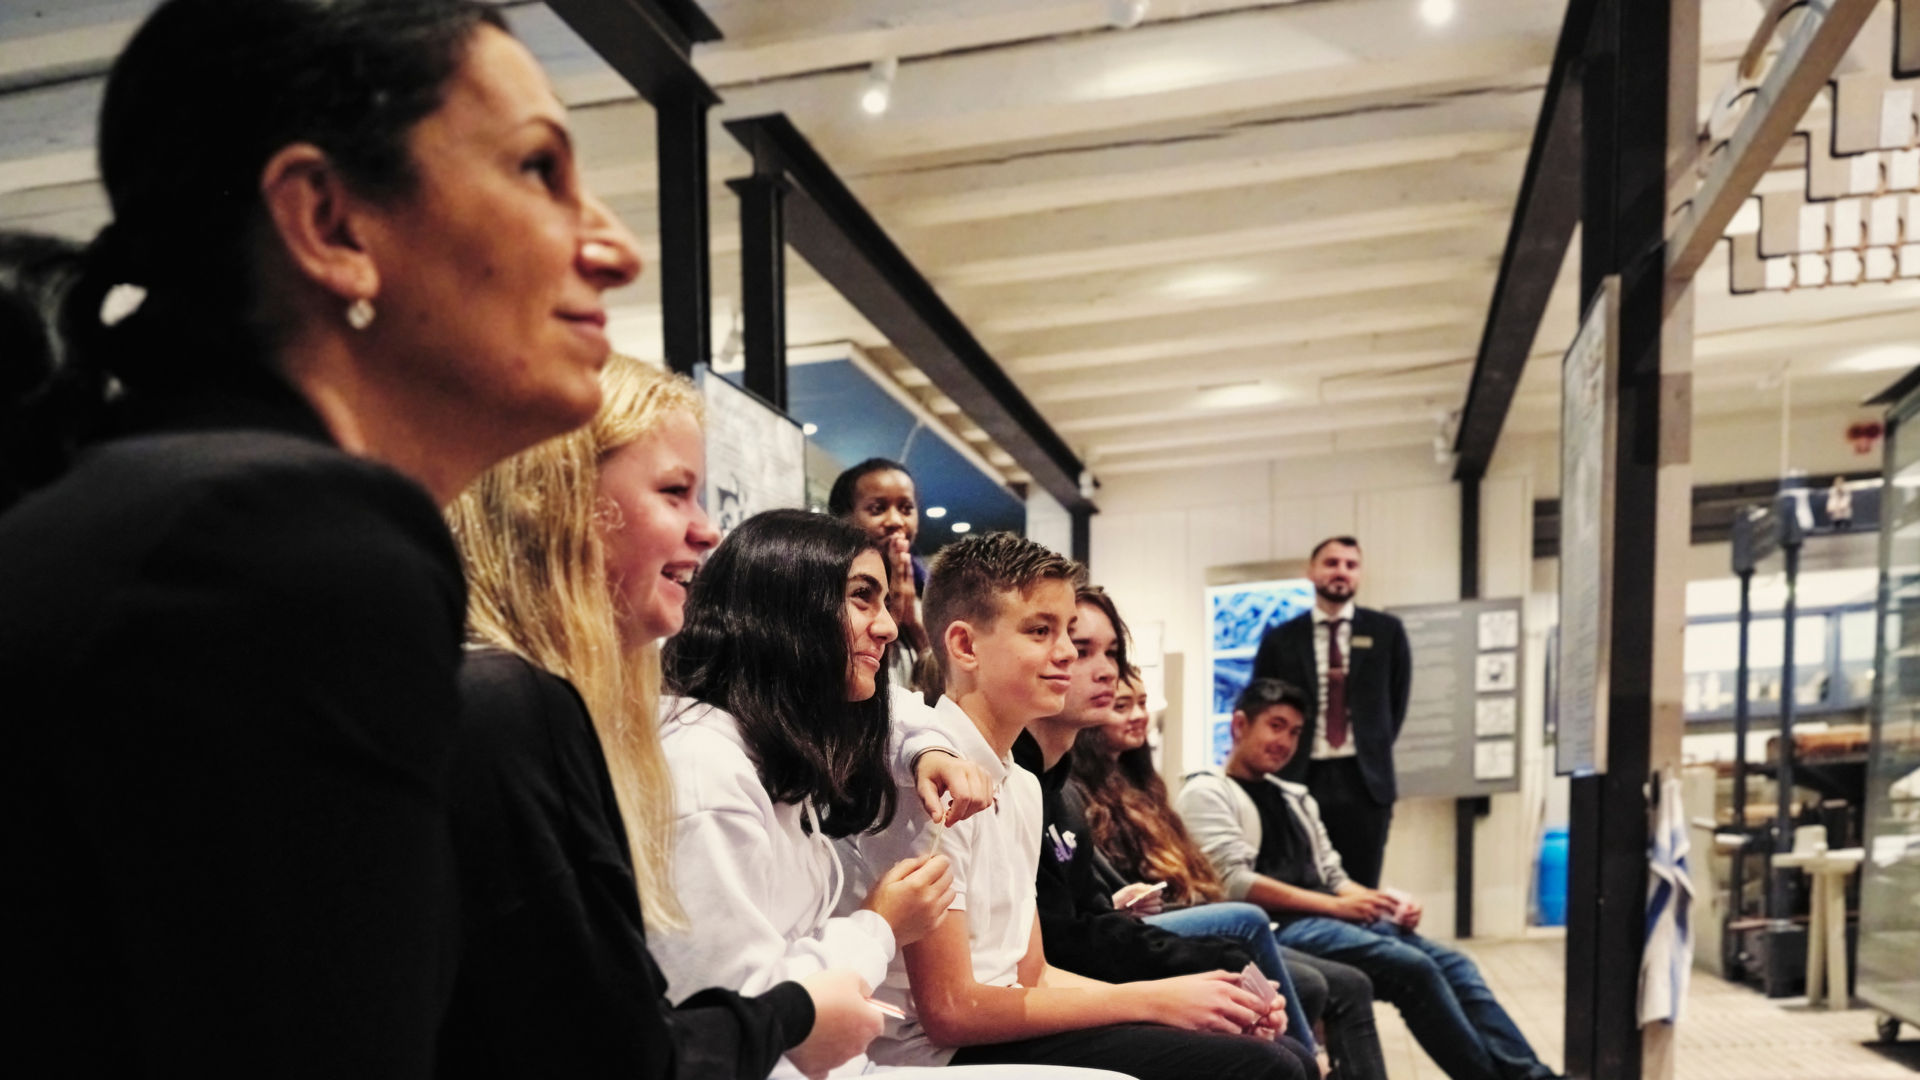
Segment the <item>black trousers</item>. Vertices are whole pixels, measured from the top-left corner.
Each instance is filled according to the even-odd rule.
[[[1302,1045],[1287,1037],[1271,1040],[1241,1035],[1208,1034],[1149,1024],[1127,1024],[1077,1030],[1011,1042],[962,1047],[950,1061],[952,1065],[1015,1064],[1065,1066],[1112,1070],[1143,1080],[1186,1080],[1196,1077],[1242,1080],[1319,1080],[1318,1064]]]
[[[1322,1023],[1328,1055],[1341,1080],[1388,1080],[1375,1022],[1372,980],[1357,968],[1282,946],[1282,954],[1310,1021]]]
[[[1378,888],[1382,864],[1394,806],[1375,801],[1362,776],[1357,757],[1312,760],[1307,773],[1307,786],[1318,804],[1322,819],[1334,848],[1340,854],[1346,873],[1357,882],[1370,888]]]

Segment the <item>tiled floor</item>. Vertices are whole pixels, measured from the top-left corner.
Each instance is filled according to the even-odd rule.
[[[1875,1012],[1864,1007],[1842,1012],[1808,1008],[1803,998],[1771,1001],[1758,993],[1696,971],[1685,1016],[1677,1032],[1676,1080],[1911,1080],[1920,1073],[1920,1032],[1902,1026],[1902,1041],[1892,1048],[1875,1044]],[[1492,988],[1549,1066],[1561,1067],[1564,996],[1564,941],[1558,937],[1509,941],[1473,941],[1466,949],[1479,963]],[[1445,1080],[1444,1074],[1420,1051],[1392,1006],[1378,1005],[1378,1022],[1391,1080]]]

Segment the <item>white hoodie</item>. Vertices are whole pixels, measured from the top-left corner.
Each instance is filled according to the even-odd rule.
[[[831,967],[854,970],[873,988],[881,985],[896,950],[891,927],[875,912],[864,910],[833,917],[846,878],[835,845],[820,831],[811,805],[773,802],[763,786],[733,715],[682,697],[662,700],[662,743],[674,781],[676,824],[673,862],[675,889],[692,926],[682,931],[649,930],[649,948],[669,981],[668,996],[677,1003],[710,986],[752,995]],[[923,750],[947,743],[935,732],[896,727],[891,743],[896,773]],[[831,1073],[835,1077],[860,1075],[868,1063],[859,1056]],[[783,1058],[772,1077],[800,1077],[801,1073]],[[924,813],[903,800],[897,813]]]

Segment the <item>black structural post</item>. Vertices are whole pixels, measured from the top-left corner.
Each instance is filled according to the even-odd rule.
[[[1638,970],[1644,947],[1649,776],[1652,749],[1659,473],[1662,457],[1662,341],[1666,281],[1665,256],[1670,62],[1672,19],[1670,0],[1598,0],[1584,49],[1581,294],[1590,301],[1609,274],[1620,275],[1616,441],[1614,467],[1606,773],[1572,780],[1566,1018],[1566,1065],[1569,1075],[1592,1080],[1639,1080],[1644,1046],[1637,1021]]]
[[[1092,510],[1088,507],[1074,507],[1069,511],[1071,524],[1071,558],[1085,566],[1090,565],[1090,529]]]
[[[1471,938],[1473,931],[1474,901],[1475,829],[1477,820],[1490,811],[1490,800],[1484,796],[1456,798],[1455,938]],[[1459,476],[1460,496],[1460,599],[1469,600],[1480,598],[1480,561],[1481,535],[1480,508],[1481,476],[1475,472]]]
[[[1729,920],[1737,920],[1743,917],[1749,835],[1747,828],[1748,772],[1747,754],[1750,723],[1749,659],[1751,611],[1751,592],[1754,569],[1750,554],[1753,519],[1749,514],[1735,525],[1735,568],[1740,584],[1737,667],[1735,676],[1734,727],[1735,740],[1732,797],[1733,827],[1740,840],[1731,857]],[[1730,970],[1736,953],[1732,936],[1723,930],[1721,946],[1724,969]],[[1749,537],[1744,544],[1740,536],[1743,532]]]
[[[656,116],[663,343],[668,368],[685,375],[697,365],[711,361],[710,221],[708,183],[708,96],[675,88],[664,92],[653,104]]]
[[[745,387],[782,412],[787,406],[784,201],[788,183],[778,174],[757,171],[754,175],[728,182],[740,201],[741,252]]]
[[[1796,667],[1797,579],[1804,534],[1800,528],[1793,496],[1783,493],[1779,498],[1776,511],[1784,562],[1785,594],[1783,609],[1783,651],[1779,701],[1779,748],[1776,777],[1777,802],[1773,844],[1775,854],[1792,851],[1794,824],[1792,816],[1795,753],[1792,739],[1797,708]],[[1791,872],[1774,870],[1770,859],[1767,917],[1772,920],[1787,920],[1791,912]]]

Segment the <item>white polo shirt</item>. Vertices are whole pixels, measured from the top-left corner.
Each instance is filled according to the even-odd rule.
[[[951,860],[957,897],[949,910],[966,912],[974,979],[980,984],[1008,987],[1018,984],[1018,963],[1027,953],[1036,915],[1035,885],[1043,824],[1042,795],[1038,779],[1006,757],[996,756],[978,729],[955,702],[943,696],[932,710],[917,702],[893,701],[897,724],[903,710],[920,709],[923,715],[907,718],[907,724],[930,721],[946,734],[962,756],[984,768],[998,787],[994,806],[947,830],[939,850]],[[878,835],[856,836],[840,841],[849,881],[839,904],[841,915],[857,909],[874,882],[899,860],[924,854],[932,847],[931,825],[910,785],[900,790],[899,807],[891,824]],[[896,953],[875,996],[907,1013],[906,1021],[887,1019],[884,1033],[869,1046],[868,1055],[875,1062],[891,1065],[942,1066],[954,1055],[955,1048],[933,1046],[918,1021],[902,955]]]

